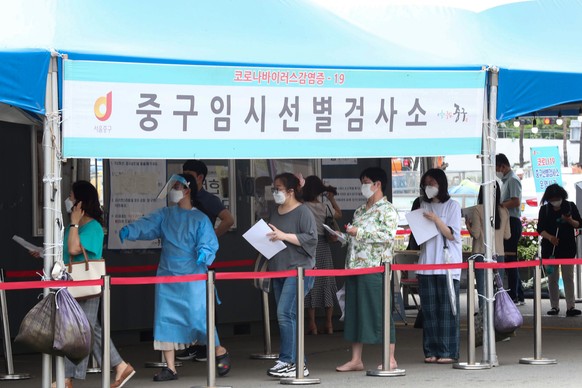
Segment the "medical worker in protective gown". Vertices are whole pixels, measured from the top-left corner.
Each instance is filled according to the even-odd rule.
[[[160,261],[157,272],[157,276],[169,276],[207,273],[207,268],[214,260],[218,245],[216,235],[208,217],[194,206],[191,199],[196,197],[197,184],[189,175],[178,174],[172,176],[158,197],[162,198],[167,195],[170,206],[158,210],[122,228],[119,234],[121,240],[150,240],[160,238],[162,245]],[[178,376],[176,372],[174,359],[176,350],[184,349],[195,343],[206,344],[206,281],[156,284],[154,332],[154,349],[163,351],[168,365],[153,377],[154,381],[176,380]],[[225,376],[230,369],[230,357],[225,348],[221,346],[216,334],[216,362],[218,376]]]

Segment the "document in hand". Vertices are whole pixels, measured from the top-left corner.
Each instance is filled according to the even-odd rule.
[[[267,236],[268,233],[272,232],[272,229],[261,219],[245,233],[243,235],[244,238],[267,259],[271,259],[275,254],[286,248],[286,245],[281,241],[271,241]]]
[[[346,241],[346,240],[343,234],[334,230],[327,225],[326,224],[322,224],[325,230],[334,235],[338,238],[338,242],[339,240],[343,245]]]
[[[406,214],[406,218],[416,241],[419,245],[425,242],[439,233],[434,222],[424,217],[425,209],[420,208],[410,212]]]

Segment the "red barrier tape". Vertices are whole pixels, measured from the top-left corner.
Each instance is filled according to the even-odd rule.
[[[39,289],[48,288],[78,287],[79,286],[103,286],[103,279],[94,279],[96,280],[74,281],[34,281],[12,282],[7,283],[5,282],[0,282],[0,289],[5,290]]]
[[[103,279],[75,281],[42,281],[0,282],[0,290],[15,290],[72,287],[87,286],[103,286]],[[207,274],[192,274],[194,275],[137,277],[110,277],[110,285],[136,285],[186,282],[207,280]],[[264,278],[273,278],[294,277],[298,273],[295,269],[285,271],[263,272],[227,272],[214,274],[217,280],[246,280]],[[305,276],[344,276],[361,275],[384,272],[383,266],[369,268],[334,270],[324,270],[314,269],[305,271]],[[409,270],[418,271],[422,270],[467,269],[469,264],[465,263],[443,264],[391,264],[391,270]],[[541,260],[532,260],[528,261],[500,263],[491,263],[475,262],[475,269],[490,269],[535,267],[541,264]],[[542,260],[545,265],[582,265],[582,259],[559,258]]]

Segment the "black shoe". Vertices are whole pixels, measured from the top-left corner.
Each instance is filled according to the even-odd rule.
[[[192,360],[202,362],[207,361],[207,345],[193,345],[179,353],[176,354],[175,359],[183,361]]]
[[[229,372],[231,368],[231,361],[229,353],[228,352],[224,354],[219,356],[216,356],[216,362],[217,374],[221,377],[222,377],[229,373]]]
[[[177,380],[178,378],[178,374],[170,369],[166,367],[162,368],[161,372],[153,376],[153,381],[164,381]]]
[[[559,308],[551,308],[551,310],[547,311],[547,315],[558,315],[559,311],[560,311]],[[568,315],[568,312],[567,313]]]
[[[566,316],[568,317],[572,317],[577,316],[582,314],[582,311],[579,310],[574,308],[571,308],[566,311]]]

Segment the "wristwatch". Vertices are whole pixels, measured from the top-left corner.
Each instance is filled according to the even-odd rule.
[[[75,228],[79,228],[79,224],[70,224],[70,227],[73,228],[74,227]]]

